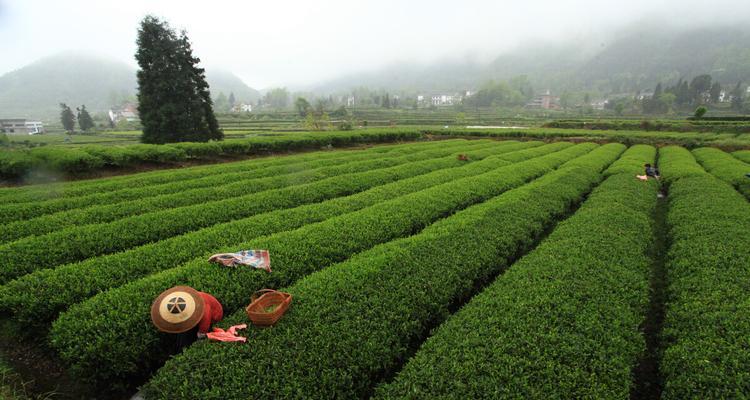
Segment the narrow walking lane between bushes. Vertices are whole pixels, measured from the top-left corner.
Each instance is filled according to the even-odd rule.
[[[630,400],[657,400],[661,398],[662,382],[659,368],[661,343],[660,338],[662,331],[667,293],[667,278],[665,264],[669,247],[668,238],[668,230],[666,219],[668,208],[668,197],[657,198],[657,204],[653,214],[654,228],[654,234],[651,251],[652,262],[650,280],[650,297],[648,311],[642,328],[646,343],[646,349],[633,371],[634,385],[630,395]]]

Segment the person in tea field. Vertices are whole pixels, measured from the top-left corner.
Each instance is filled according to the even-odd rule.
[[[151,318],[153,323],[159,331],[175,335],[174,338],[176,350],[178,351],[199,339],[206,337],[214,323],[219,322],[223,317],[223,307],[215,297],[207,293],[201,292],[187,286],[176,286],[161,293],[153,303],[151,309]]]
[[[645,169],[645,175],[648,177],[652,177],[656,179],[660,178],[658,169],[650,164],[651,163],[647,163],[644,165]]]

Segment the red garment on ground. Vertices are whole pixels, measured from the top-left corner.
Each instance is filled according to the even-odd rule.
[[[214,328],[213,332],[208,333],[207,336],[209,340],[212,340],[224,342],[246,342],[246,337],[238,336],[236,332],[239,329],[246,329],[248,325],[244,324],[236,325],[231,327],[226,331],[220,328]]]
[[[208,333],[209,330],[212,324],[220,321],[223,317],[223,308],[216,298],[209,294],[203,292],[199,292],[204,301],[204,312],[199,324],[199,333]]]

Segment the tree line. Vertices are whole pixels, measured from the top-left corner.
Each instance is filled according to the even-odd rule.
[[[60,103],[61,112],[60,117],[61,123],[66,132],[71,133],[75,131],[75,125],[77,120],[80,130],[83,132],[90,132],[95,126],[93,119],[87,110],[85,105],[76,108],[76,114],[74,114],[70,107],[64,103]]]
[[[647,114],[664,114],[676,109],[691,109],[697,106],[715,104],[719,103],[722,91],[727,92],[718,81],[714,81],[709,73],[695,76],[689,83],[686,79],[681,78],[673,85],[664,87],[661,82],[657,84],[652,95],[642,100],[642,111]],[[744,107],[744,96],[742,82],[737,82],[733,89],[728,92],[731,99],[731,109],[740,112]]]

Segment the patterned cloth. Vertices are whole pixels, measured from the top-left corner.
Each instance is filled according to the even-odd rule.
[[[244,250],[236,253],[226,253],[216,254],[210,257],[208,261],[220,264],[229,267],[235,267],[241,265],[248,266],[252,268],[265,270],[270,273],[271,272],[270,263],[270,256],[268,250]]]

